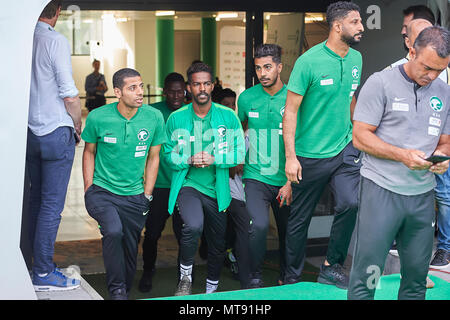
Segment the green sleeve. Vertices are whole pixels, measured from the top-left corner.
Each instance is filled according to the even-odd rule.
[[[292,92],[304,96],[312,83],[312,74],[310,68],[310,64],[302,55],[297,60],[291,73],[288,84],[287,89]]]
[[[238,116],[240,121],[243,122],[247,119],[245,110],[246,110],[245,94],[241,94],[238,99],[237,103],[238,109]]]
[[[159,110],[156,114],[156,119],[155,132],[151,145],[153,146],[162,144],[166,142],[167,140],[164,119],[162,114]]]
[[[92,116],[95,114],[90,113],[87,118],[86,121],[85,127],[81,135],[81,137],[85,142],[92,143],[97,143],[98,139],[98,137],[95,122],[96,124],[95,118]]]

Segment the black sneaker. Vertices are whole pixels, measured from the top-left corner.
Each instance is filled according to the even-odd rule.
[[[255,279],[251,279],[250,282],[249,287],[250,289],[261,288],[265,285],[264,284],[262,280],[258,278],[253,278]]]
[[[183,276],[181,280],[178,284],[177,289],[174,295],[177,296],[179,296],[190,295],[192,291],[192,283],[187,276]]]
[[[128,300],[128,296],[126,290],[122,288],[118,288],[120,289],[116,289],[110,294],[111,300]]]
[[[339,288],[344,289],[348,288],[349,281],[349,277],[345,274],[341,265],[336,263],[336,264],[329,266],[325,266],[323,263],[320,268],[320,272],[318,277],[317,282],[324,284],[334,285]]]
[[[150,270],[152,271],[148,271],[144,270],[142,277],[140,280],[139,285],[138,287],[139,291],[144,293],[149,292],[152,288],[152,279],[154,275],[155,271],[155,269]]]
[[[430,264],[430,267],[437,269],[442,269],[446,268],[450,266],[450,251],[447,251],[443,249],[438,249],[435,253],[432,260]]]

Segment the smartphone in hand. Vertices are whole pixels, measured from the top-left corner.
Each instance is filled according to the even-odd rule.
[[[450,156],[434,155],[433,155],[428,158],[424,160],[434,163],[437,163],[445,161],[450,160]]]

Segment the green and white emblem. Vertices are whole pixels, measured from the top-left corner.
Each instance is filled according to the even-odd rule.
[[[227,130],[225,126],[224,125],[220,125],[217,130],[218,130],[218,133],[220,137],[224,137],[226,134],[226,130]]]
[[[144,129],[140,129],[137,135],[137,136],[140,142],[141,141],[146,141],[149,137],[149,133],[147,129],[143,128]]]
[[[354,66],[352,69],[352,76],[354,79],[358,79],[360,75],[359,72],[359,70],[357,66]]]
[[[442,102],[438,97],[434,96],[432,97],[431,97],[429,102],[431,107],[434,111],[440,112],[441,111],[443,107],[443,103]]]

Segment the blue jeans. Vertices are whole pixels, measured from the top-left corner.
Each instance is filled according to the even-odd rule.
[[[53,259],[55,241],[61,218],[61,214],[63,210],[75,152],[75,141],[73,128],[68,127],[59,127],[49,134],[42,136],[36,136],[28,129],[26,164],[31,186],[30,192],[29,207],[31,220],[30,225],[30,238],[32,241],[33,263],[33,272],[39,274],[52,272],[54,268]]]
[[[437,249],[442,249],[450,252],[450,171],[448,170],[442,175],[435,175],[436,179],[437,185],[435,189],[435,197],[438,209],[437,221],[438,227],[437,245]]]

